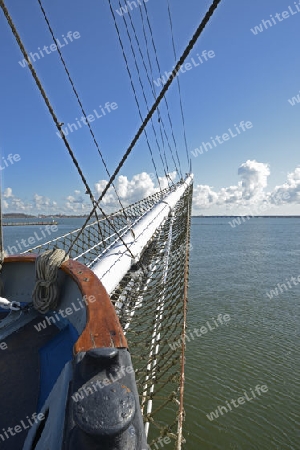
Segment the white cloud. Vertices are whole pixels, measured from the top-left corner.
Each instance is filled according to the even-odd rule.
[[[2,205],[4,209],[9,211],[12,212],[27,212],[31,211],[32,207],[33,206],[25,202],[21,199],[16,197],[12,192],[12,188],[9,187],[4,190],[3,195],[4,200],[2,201]]]
[[[13,197],[11,201],[11,208],[16,211],[28,212],[32,209],[32,205],[27,204],[19,198]]]
[[[248,160],[240,166],[238,170],[238,175],[240,175],[241,179],[242,194],[243,200],[253,200],[255,201],[264,198],[264,190],[267,186],[267,179],[270,174],[270,170],[268,164],[256,162],[255,160]]]
[[[278,198],[281,199],[281,202],[287,204],[300,203],[300,167],[297,167],[294,171],[288,174],[287,178],[287,182],[280,186],[276,186],[274,190],[270,196],[270,201],[275,202],[273,203],[278,203]]]
[[[206,185],[197,185],[194,189],[193,203],[194,207],[202,209],[203,208],[207,208],[217,203],[218,198],[218,194],[211,189],[210,186]]]
[[[46,212],[54,212],[57,205],[58,204],[54,201],[53,201],[47,197],[41,195],[35,194],[33,198],[33,209],[36,209],[37,211]]]
[[[91,202],[87,201],[89,200],[89,196],[86,196],[86,198],[84,198],[79,190],[75,190],[73,195],[70,195],[66,197],[66,202],[64,206],[64,212],[68,214],[68,213],[81,214],[87,213],[90,211],[91,207]]]
[[[300,203],[300,167],[296,168],[294,172],[287,175],[287,182],[280,186],[276,186],[273,191],[267,192],[268,178],[270,171],[269,165],[265,163],[260,163],[254,160],[248,160],[238,168],[238,174],[241,180],[235,185],[223,188],[218,191],[214,191],[212,187],[207,185],[197,185],[194,189],[194,200],[193,205],[196,213],[203,209],[215,207],[219,208],[226,207],[227,211],[236,208],[250,208],[254,209],[260,205],[264,205],[267,214],[267,209],[289,203]],[[235,210],[235,214],[239,212]]]
[[[120,175],[115,183],[115,187],[123,206],[126,206],[155,193],[159,191],[158,181],[157,180],[153,173],[142,172],[142,173],[134,175],[131,180],[126,176]],[[107,212],[107,208],[112,209],[117,209],[121,207],[117,199],[116,193],[113,187],[110,187],[102,200],[102,205]],[[166,177],[159,177],[160,186],[163,189],[169,185],[171,181],[175,180],[177,175],[176,172],[172,172]],[[98,198],[107,184],[107,180],[101,180],[95,184],[95,191],[96,189],[95,197]]]
[[[254,160],[248,160],[238,168],[238,174],[241,179],[237,185],[224,188],[221,188],[219,192],[215,192],[210,186],[204,185],[199,185],[195,187],[194,202],[194,208],[208,208],[215,205],[220,206],[229,205],[240,206],[252,204],[264,200],[265,196],[264,190],[267,186],[267,179],[270,174],[270,170],[268,164],[258,162]]]
[[[4,198],[8,198],[13,196],[12,193],[12,188],[9,187],[5,189],[4,192],[3,196]]]
[[[287,180],[284,184],[275,187],[272,191],[268,191],[268,178],[270,174],[269,164],[248,160],[238,167],[237,173],[239,177],[237,184],[215,190],[212,186],[199,184],[194,187],[194,195],[193,202],[194,214],[208,213],[209,209],[214,214],[242,214],[247,213],[247,208],[253,211],[265,211],[268,215],[268,209],[276,206],[296,204],[300,205],[300,166],[287,175]],[[47,197],[36,193],[31,202],[27,202],[17,197],[13,194],[12,188],[8,187],[4,191],[2,204],[6,212],[25,212],[35,214],[41,213],[86,214],[90,212],[92,206],[88,195],[77,189],[71,194],[65,197],[64,203],[59,203]],[[123,205],[126,206],[159,191],[158,183],[154,175],[145,171],[130,178],[124,175],[120,175],[115,182],[116,189]],[[113,187],[110,187],[101,204],[102,209],[107,213],[120,209],[120,205]],[[97,200],[108,181],[99,180],[94,187],[94,195]],[[171,172],[168,177],[160,177],[161,188],[167,187],[171,180],[175,181],[177,172]],[[264,206],[264,210],[255,209]]]

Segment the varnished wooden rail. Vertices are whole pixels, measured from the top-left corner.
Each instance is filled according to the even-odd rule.
[[[89,268],[78,262],[70,259],[62,264],[61,269],[75,281],[85,301],[87,316],[87,322],[85,328],[80,336],[74,346],[74,354],[85,351],[85,352],[93,348],[106,347],[127,348],[127,342],[115,310],[103,285],[94,273]],[[35,263],[37,256],[36,254],[27,254],[25,255],[15,255],[6,257],[3,263]]]

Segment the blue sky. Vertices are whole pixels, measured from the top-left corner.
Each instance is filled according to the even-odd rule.
[[[260,209],[260,205],[266,205],[264,214],[300,214],[300,163],[299,158],[300,136],[300,63],[299,59],[300,1],[280,0],[257,1],[223,0],[205,31],[187,60],[190,66],[180,77],[189,153],[195,178],[194,214],[238,214]],[[31,76],[29,69],[21,65],[23,58],[1,11],[0,16],[0,46],[2,65],[0,76],[0,129],[1,169],[4,211],[37,212],[84,212],[88,210],[88,200],[84,188]],[[110,11],[108,2],[66,0],[62,2],[43,2],[56,37],[63,46],[61,50],[87,113],[95,116],[91,124],[110,172],[114,169],[140,125],[140,120]],[[66,125],[75,123],[82,115],[58,57],[57,51],[50,51],[52,40],[36,0],[6,0],[6,4],[28,51],[34,53],[47,46],[48,51],[33,63],[59,119]],[[137,200],[138,196],[153,193],[157,187],[146,141],[143,135],[122,170],[117,185],[124,203]],[[108,178],[86,127],[82,126],[67,136],[92,190],[97,196]],[[147,5],[162,73],[155,67],[152,50],[154,73],[148,76],[156,80],[174,65],[166,0],[147,0]],[[170,0],[177,55],[181,54],[210,4],[201,0]],[[180,116],[177,86],[175,81],[167,96],[183,172],[188,170]],[[116,14],[144,118],[146,110],[129,46],[122,15]],[[142,50],[146,54],[140,19],[140,7],[137,1],[130,13],[136,28]],[[147,129],[160,177],[163,172],[152,129],[149,125]],[[149,105],[153,102],[145,73],[142,67],[141,75]],[[116,201],[111,192],[104,203],[107,209],[113,208]],[[177,169],[169,156],[169,173]],[[114,10],[119,9],[119,0],[111,0]],[[166,112],[164,103],[160,109],[167,125]],[[71,43],[67,34],[77,32]],[[203,144],[208,142],[213,146],[206,151]],[[252,122],[246,129],[242,123]],[[101,109],[108,103],[103,115]],[[120,0],[123,7],[128,3]]]

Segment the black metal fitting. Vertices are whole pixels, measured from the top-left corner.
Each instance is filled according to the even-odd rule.
[[[67,421],[65,431],[64,450],[139,450],[147,448],[146,440],[133,368],[130,355],[127,349],[105,348],[100,348],[78,354],[75,360],[74,376],[70,391]]]

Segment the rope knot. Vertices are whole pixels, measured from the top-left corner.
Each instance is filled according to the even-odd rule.
[[[37,258],[35,267],[36,271],[36,282],[33,294],[33,305],[35,309],[41,313],[46,314],[50,309],[55,310],[57,307],[59,296],[57,281],[58,274],[58,270],[62,263],[68,259],[69,259],[64,250],[58,249],[54,249],[52,250],[47,250]]]

